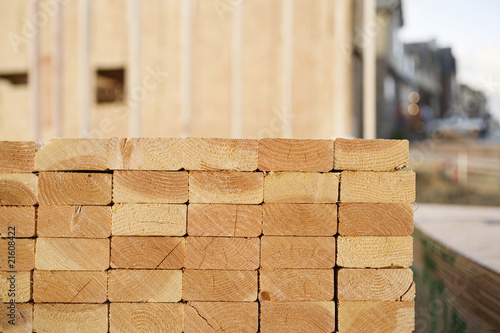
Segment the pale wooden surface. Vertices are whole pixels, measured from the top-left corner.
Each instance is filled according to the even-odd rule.
[[[109,311],[109,333],[124,332],[141,332],[162,333],[166,332],[179,333],[183,332],[183,304],[175,303],[111,303]]]
[[[15,227],[15,237],[31,237],[35,236],[35,207],[28,207],[6,206],[0,206],[0,237],[8,237],[9,227]]]
[[[261,241],[261,259],[260,266],[265,269],[288,268],[333,268],[335,265],[335,237],[294,237],[272,236],[262,236]]]
[[[36,205],[38,198],[38,177],[34,174],[10,173],[0,173],[0,205]]]
[[[15,260],[14,267],[11,266],[13,262],[8,262],[8,245],[9,239],[3,237],[0,241],[0,269],[3,270],[28,271],[33,270],[35,266],[35,239],[15,239]]]
[[[8,314],[10,314],[9,309],[7,309],[7,305],[2,304],[0,315],[2,316],[3,320],[0,321],[0,328],[2,332],[9,333],[28,332],[32,332],[33,316],[33,303],[16,303],[16,318],[15,325],[9,324],[7,318]]]
[[[108,304],[43,304],[37,303],[34,305],[33,320],[33,328],[34,332],[51,332],[58,333],[79,332],[83,333],[106,332],[108,328]]]
[[[24,271],[13,273],[4,271],[0,271],[0,304],[4,302],[10,302],[10,300],[14,298],[16,303],[29,302],[32,296],[31,293],[31,289],[32,271]],[[15,293],[15,297],[11,297],[13,289]],[[5,317],[2,317],[1,322],[5,321]],[[14,284],[14,288],[10,288],[12,283]],[[11,279],[13,275],[15,279]]]
[[[259,170],[264,171],[299,171],[322,172],[327,172],[333,169],[333,152],[334,144],[333,140],[282,139],[274,138],[264,139],[259,140]]]
[[[258,332],[259,322],[259,308],[257,302],[189,302],[185,304],[184,317],[184,332],[188,333],[207,332],[231,332],[254,333]]]
[[[378,171],[392,171],[401,169],[409,164],[409,144],[408,140],[384,140],[380,139],[376,140],[346,139],[338,138],[335,141],[335,151],[334,170],[341,170]]]
[[[262,205],[263,207],[263,225],[262,227],[264,235],[293,236],[334,236],[337,232],[337,205],[333,204],[306,204],[284,203],[266,203]]]
[[[259,237],[262,231],[262,205],[216,204],[190,204],[188,208],[187,233],[191,236],[214,236],[237,237]]]
[[[294,172],[279,172],[275,173],[269,173],[264,176],[264,202],[303,203],[336,203],[338,200],[338,192],[339,174],[335,173],[316,173]]]
[[[0,172],[33,172],[35,168],[35,143],[32,141],[0,141]]]

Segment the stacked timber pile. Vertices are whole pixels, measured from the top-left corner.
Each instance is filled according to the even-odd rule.
[[[55,139],[35,152],[34,142],[0,142],[0,188],[1,278],[2,312],[1,325],[3,332],[201,332],[224,331],[255,332],[317,332],[410,331],[414,328],[413,301],[415,290],[410,266],[412,261],[413,202],[415,195],[415,173],[398,170],[408,163],[408,142],[384,140],[297,140],[275,139],[247,140],[186,138],[182,139]]]

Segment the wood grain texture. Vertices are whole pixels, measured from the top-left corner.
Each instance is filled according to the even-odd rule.
[[[335,331],[335,302],[261,302],[260,324],[261,332],[265,333],[284,332],[299,332],[304,333],[308,332],[329,333]]]
[[[15,299],[16,303],[30,302],[32,296],[31,293],[31,289],[32,271],[26,271],[11,273],[12,272],[0,271],[0,304],[4,302],[6,303],[10,302],[11,299]],[[1,321],[5,320],[5,317],[2,317]]]
[[[215,237],[193,237],[191,236],[186,238],[186,268],[191,269],[237,270],[255,270],[259,268],[260,238],[237,238]]]
[[[412,301],[415,295],[414,292],[413,273],[410,268],[404,269],[353,269],[343,268],[338,270],[337,281],[337,298],[342,301]]]
[[[0,270],[29,271],[34,269],[35,265],[35,239],[14,239],[14,245],[10,239],[4,238],[0,240]],[[10,260],[14,260],[16,262],[8,261]],[[14,258],[11,257],[13,254]]]
[[[35,234],[35,207],[9,206],[0,206],[0,237],[8,237],[9,227],[13,228],[16,230],[10,229],[11,232],[15,232],[15,237],[33,237]]]
[[[231,332],[254,333],[258,332],[259,324],[259,308],[257,302],[188,302],[185,306],[184,333],[211,332]]]
[[[90,139],[58,138],[52,138],[49,143],[43,146],[37,151],[35,159],[35,168],[39,171],[77,171],[100,170],[108,170],[108,139]]]
[[[179,333],[183,333],[183,320],[184,318],[183,311],[184,304],[162,303],[111,303],[109,311],[109,333],[126,332],[142,332],[161,333],[166,332]]]
[[[261,241],[261,267],[270,269],[279,268],[333,268],[335,265],[335,237],[300,237],[266,236],[262,236]]]
[[[410,236],[397,237],[397,236],[390,237],[364,236],[339,236],[337,239],[337,265],[341,267],[364,268],[402,267],[405,268],[411,266],[413,258],[413,238]]]
[[[1,332],[8,333],[29,332],[33,332],[33,303],[16,303],[15,308],[15,325],[9,324],[8,320],[12,319],[9,317],[11,314],[11,309],[9,309],[7,304],[2,304],[0,313],[2,320],[0,320],[0,328]]]
[[[373,172],[351,171],[344,171],[341,173],[340,190],[340,202],[367,203],[411,203],[415,201],[415,172]]]
[[[183,148],[184,146],[183,139],[175,138],[111,138],[109,144],[109,167],[113,170],[180,170],[183,166]]]
[[[259,172],[241,172],[219,171],[190,171],[189,184],[189,199],[190,203],[221,203],[244,204],[258,204],[262,202],[263,198],[263,174]]]
[[[298,171],[321,172],[327,172],[333,170],[334,144],[333,140],[288,139],[272,138],[259,139],[259,163],[258,168],[262,171]]]
[[[35,169],[35,143],[32,141],[0,141],[0,172],[33,172]]]
[[[69,332],[89,333],[100,332],[107,332],[108,326],[108,304],[47,304],[35,303],[33,315],[33,328],[34,332],[68,333]]]
[[[184,169],[189,170],[215,170],[256,171],[258,163],[258,141],[251,139],[232,139],[210,138],[184,138]]]
[[[353,333],[358,332],[412,332],[414,329],[414,302],[395,302],[373,301],[339,301],[337,314],[338,318],[338,333],[345,332]]]
[[[243,237],[259,237],[262,231],[262,205],[245,205],[223,204],[190,204],[188,208],[188,216],[187,231],[190,236],[208,236]]]
[[[186,223],[187,205],[155,204],[115,204],[112,208],[112,235],[142,236],[183,236],[186,232]]]
[[[35,303],[104,303],[107,299],[107,273],[104,271],[51,271],[35,270],[33,274],[33,299]]]
[[[38,190],[38,177],[34,174],[10,173],[0,173],[0,205],[24,205],[31,206],[37,204]]]
[[[409,164],[409,144],[408,140],[387,140],[379,139],[375,140],[355,139],[349,139],[337,138],[335,141],[335,155],[334,170],[341,170],[376,171],[392,171],[401,169]]]
[[[413,232],[413,205],[408,203],[404,204],[359,203],[339,203],[338,214],[338,231],[340,235],[353,236],[410,236]]]
[[[38,208],[37,233],[39,237],[59,237],[82,238],[108,238],[111,234],[111,207],[105,206],[68,206],[40,205]]]
[[[167,171],[115,171],[113,179],[113,201],[116,203],[184,203],[188,201],[188,173],[184,171],[173,172]]]
[[[109,269],[110,239],[104,239],[68,238],[46,238],[40,237],[36,239],[36,250],[35,267],[39,270],[81,270],[85,271],[94,270],[98,271]]]
[[[301,203],[336,203],[338,200],[338,194],[339,174],[333,173],[316,173],[294,172],[278,172],[266,174],[264,178],[264,202]]]
[[[181,237],[142,237],[120,236],[113,236],[111,239],[111,260],[110,264],[111,268],[143,269],[181,269],[184,267],[186,254],[185,238]]]
[[[239,271],[217,270],[199,270],[185,269],[183,277],[183,299],[186,301],[223,301],[234,302],[241,301],[252,302],[257,300],[258,284],[257,271]]]
[[[334,282],[334,273],[333,269],[260,269],[259,282],[260,289],[259,296],[259,301],[273,301],[278,302],[301,301],[333,301],[335,291]]]
[[[107,205],[111,203],[112,180],[112,175],[104,173],[87,173],[65,172],[39,172],[39,200],[40,204],[49,205]]]
[[[334,236],[337,232],[337,205],[333,204],[305,204],[283,203],[265,203],[263,206],[263,225],[262,227],[264,235],[290,236]]]
[[[183,275],[181,270],[117,270],[113,269],[108,272],[108,298],[110,302],[180,302],[182,295],[182,283]]]

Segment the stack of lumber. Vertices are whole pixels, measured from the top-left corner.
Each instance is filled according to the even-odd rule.
[[[410,267],[412,260],[413,203],[415,196],[415,174],[399,170],[408,163],[408,142],[387,140],[305,140],[271,139],[249,140],[187,138],[183,139],[56,139],[36,150],[33,142],[0,142],[0,217],[2,280],[0,284],[3,306],[1,323],[3,332],[209,332],[228,331],[251,332],[319,332],[410,331],[414,328],[413,301],[415,288]],[[14,241],[15,268],[8,268],[9,246]],[[8,296],[12,274],[15,278],[15,297]],[[8,313],[13,313],[15,324],[9,323]],[[11,227],[16,229],[15,236],[8,238]]]

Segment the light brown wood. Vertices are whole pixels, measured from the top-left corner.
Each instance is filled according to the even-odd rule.
[[[179,333],[183,333],[183,320],[184,318],[183,311],[184,304],[160,303],[111,303],[109,311],[109,333],[124,332],[142,332],[161,333],[166,332]]]
[[[299,171],[322,172],[327,172],[333,169],[333,155],[334,144],[333,140],[286,139],[271,138],[259,139],[259,170],[264,171]]]
[[[107,205],[111,203],[112,175],[104,173],[87,173],[65,172],[39,172],[39,203],[45,205]]]
[[[335,153],[334,170],[341,170],[376,171],[392,171],[401,169],[409,164],[409,144],[408,140],[387,140],[379,139],[375,140],[355,139],[349,139],[337,138],[335,141]]]
[[[14,272],[6,271],[0,271],[0,303],[9,303],[13,298],[16,303],[29,302],[31,299],[31,271]],[[2,322],[5,317],[1,317]]]
[[[362,203],[339,203],[338,214],[338,231],[340,235],[353,236],[410,236],[413,232],[413,205],[408,203],[404,204]]]
[[[37,204],[38,190],[38,177],[34,174],[10,173],[0,173],[0,205],[29,205],[29,206]]]
[[[413,248],[413,238],[410,236],[397,237],[399,236],[388,237],[376,236],[339,236],[337,239],[337,265],[341,267],[364,268],[402,267],[405,268],[411,266],[413,258],[412,254]]]
[[[338,329],[339,333],[346,332],[350,333],[361,332],[412,332],[414,329],[414,302],[361,301],[339,301],[337,314],[338,318]]]
[[[111,138],[109,144],[109,168],[113,170],[180,170],[183,166],[183,139],[175,138]]]
[[[265,203],[263,206],[263,231],[264,235],[290,236],[332,236],[336,234],[337,230],[337,205],[333,204],[305,204],[283,203]]]
[[[62,170],[69,171],[108,170],[108,139],[84,139],[62,138],[52,138],[49,143],[43,146],[37,151],[35,159],[35,168],[39,171],[60,171]]]
[[[353,269],[343,268],[338,270],[337,281],[337,298],[342,301],[412,301],[415,295],[414,292],[413,273],[410,268],[404,269]]]
[[[111,268],[115,268],[138,269],[142,268],[147,269],[183,269],[186,255],[185,238],[181,237],[141,237],[119,236],[113,236],[111,239],[111,253],[110,264]]]
[[[272,236],[262,236],[261,241],[261,267],[270,269],[279,268],[333,268],[335,265],[335,237],[294,237]]]
[[[345,171],[341,173],[340,190],[340,202],[368,203],[411,203],[415,201],[415,172],[373,172],[351,171]]]
[[[64,238],[46,238],[40,237],[36,239],[36,250],[35,267],[39,270],[105,270],[109,268],[110,243],[109,239]]]
[[[300,332],[304,333],[308,332],[329,333],[335,331],[335,310],[336,306],[334,301],[328,302],[261,302],[260,326],[261,332],[265,333],[284,332]]]
[[[108,238],[111,234],[111,207],[105,206],[67,206],[41,205],[38,207],[37,224],[37,235],[40,237],[61,237],[84,238]]]
[[[0,172],[33,172],[35,168],[34,166],[35,156],[35,143],[32,141],[0,141]]]
[[[190,204],[188,208],[188,216],[187,231],[190,236],[215,236],[238,237],[259,237],[262,231],[262,205],[208,204]]]
[[[184,169],[189,170],[217,170],[256,171],[258,163],[258,141],[251,139],[232,139],[210,138],[184,138]]]
[[[33,326],[34,332],[52,332],[57,333],[78,332],[84,333],[107,332],[108,326],[108,304],[45,304],[35,303],[33,317]]]
[[[35,239],[14,239],[13,243],[11,239],[4,238],[0,240],[0,270],[17,271],[29,271],[35,268]]]
[[[186,268],[191,269],[237,270],[255,270],[259,268],[260,238],[237,238],[215,237],[193,237],[191,236],[186,238]]]
[[[184,333],[211,332],[237,332],[254,333],[258,332],[259,324],[259,308],[257,302],[188,302],[185,306]]]
[[[280,302],[299,301],[333,301],[335,291],[334,282],[334,270],[333,269],[261,269],[259,277],[260,282],[259,301],[276,301]]]
[[[0,314],[2,319],[0,321],[0,326],[1,332],[7,333],[28,332],[32,332],[33,330],[32,326],[33,320],[33,303],[16,303],[15,305],[7,304],[2,304]],[[14,320],[14,324],[9,323],[10,320]],[[15,307],[12,309],[8,307]]]
[[[112,235],[142,236],[183,236],[186,232],[186,225],[187,205],[158,204],[115,204],[112,208]]]
[[[180,302],[182,295],[182,283],[183,275],[181,270],[119,270],[113,269],[108,272],[108,298],[110,302]]]
[[[259,172],[241,172],[219,171],[191,171],[189,179],[189,199],[190,203],[221,203],[244,204],[258,204],[262,202],[263,196],[263,174]]]
[[[27,207],[5,206],[0,206],[0,237],[8,237],[12,236],[17,237],[33,237],[35,234],[35,207]]]
[[[252,302],[257,300],[258,285],[257,276],[257,271],[240,271],[218,270],[199,270],[185,269],[183,277],[183,299],[186,301],[223,301],[234,302],[241,301]]]
[[[113,175],[113,201],[116,203],[184,203],[188,201],[188,173],[184,171],[175,172],[167,171],[115,171]]]
[[[35,303],[104,303],[107,299],[107,273],[104,271],[51,271],[35,270],[33,274],[33,299]]]

